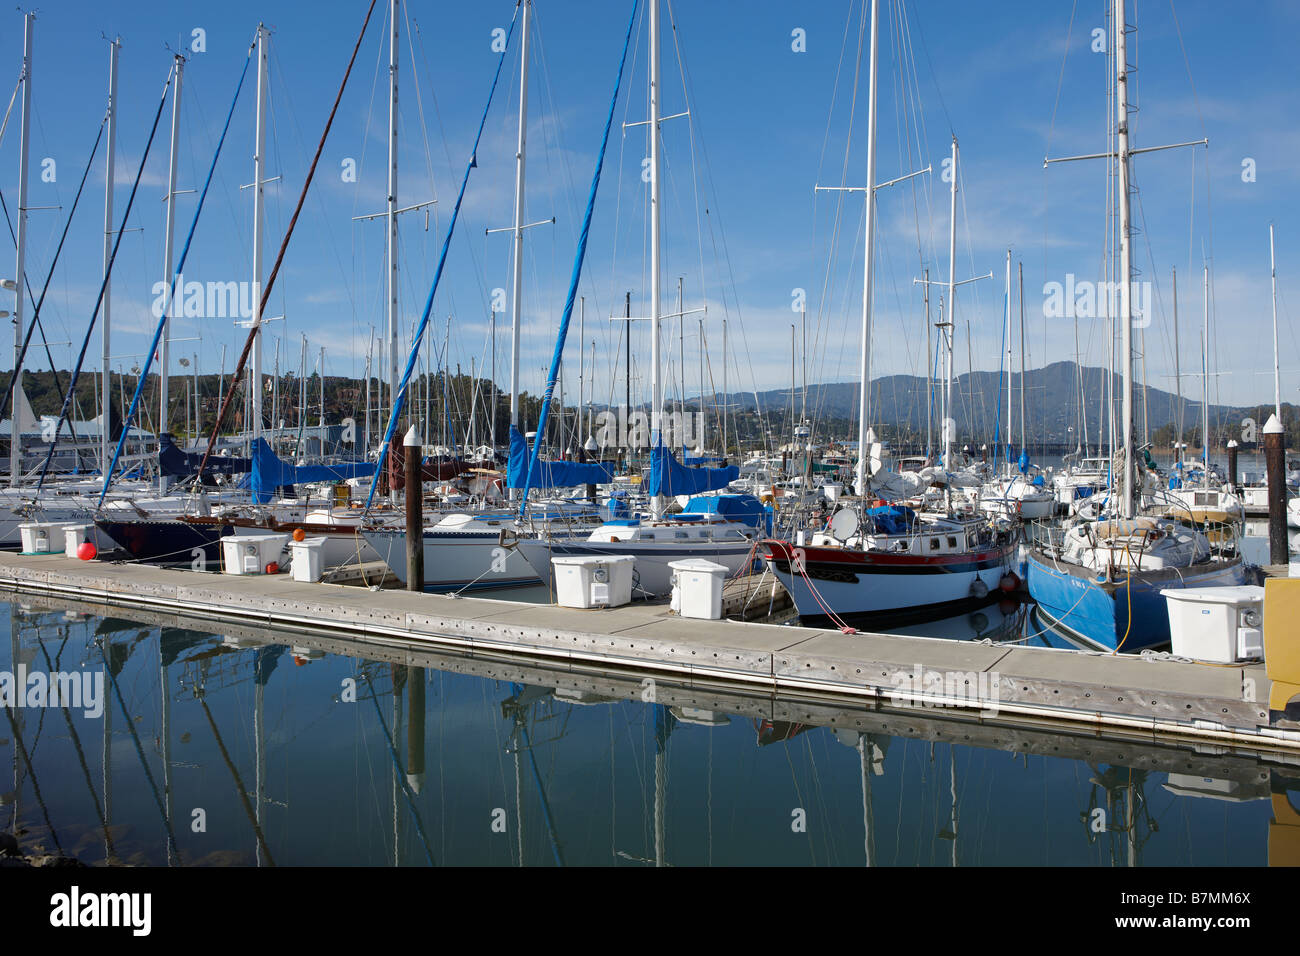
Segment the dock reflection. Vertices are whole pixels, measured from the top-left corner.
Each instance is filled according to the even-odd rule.
[[[9,668],[104,669],[109,701],[99,722],[70,710],[5,707],[12,782],[0,799],[0,821],[25,844],[96,863],[287,865],[291,864],[694,865],[756,862],[958,866],[1008,862],[1111,865],[1300,862],[1300,821],[1295,770],[1269,753],[1209,753],[1137,739],[1103,739],[1050,726],[1006,726],[959,712],[866,700],[858,707],[596,673],[441,653],[398,641],[370,644],[306,632],[287,638],[254,626],[206,634],[187,618],[132,610],[94,618],[75,602],[41,598],[10,606]],[[1019,629],[1023,607],[960,616],[973,636]],[[957,618],[907,625],[952,635]]]

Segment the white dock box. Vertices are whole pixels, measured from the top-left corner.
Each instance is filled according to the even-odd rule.
[[[81,544],[87,542],[96,543],[97,537],[94,524],[69,524],[64,527],[64,550],[68,555],[77,556]]]
[[[307,538],[301,541],[293,541],[290,546],[291,550],[291,567],[293,580],[308,583],[318,583],[322,577],[323,547],[327,540],[323,538]]]
[[[19,525],[21,551],[25,554],[58,554],[64,552],[64,528],[71,522],[30,522]]]
[[[617,607],[630,603],[635,557],[628,555],[615,556],[561,556],[552,558],[557,603],[561,606],[574,608]]]
[[[1172,649],[1174,655],[1207,662],[1224,663],[1263,658],[1262,624],[1264,587],[1246,585],[1187,589],[1166,589],[1161,592],[1166,599],[1170,625]]]
[[[671,607],[685,618],[716,620],[722,618],[722,592],[729,568],[716,563],[699,558],[670,562],[669,566],[675,575]]]
[[[231,535],[221,538],[224,562],[223,572],[229,574],[244,575],[263,574],[267,565],[273,562],[278,562],[285,545],[289,538],[289,534],[280,533],[239,536]]]

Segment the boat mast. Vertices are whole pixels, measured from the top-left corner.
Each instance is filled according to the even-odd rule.
[[[398,189],[398,109],[400,0],[390,0],[389,18],[390,22],[389,66],[390,82],[387,191],[386,197],[387,317],[386,353],[389,396],[392,407],[396,407],[400,376],[399,372],[398,243],[397,197]],[[398,503],[399,491],[390,488],[390,497],[393,503]],[[382,413],[383,404],[381,388],[379,404]]]
[[[944,352],[944,394],[941,424],[943,447],[943,467],[947,470],[952,470],[951,445],[955,423],[950,421],[952,410],[952,385],[953,339],[955,331],[955,245],[956,235],[955,222],[956,208],[958,143],[954,135],[951,146],[949,269],[947,305],[947,322],[941,324],[946,341]]]
[[[662,441],[662,396],[660,341],[661,303],[660,273],[661,265],[660,232],[660,159],[659,153],[660,89],[659,0],[651,0],[649,11],[649,32],[650,54],[649,84],[650,194],[650,223],[651,347],[652,398],[651,419],[651,444],[656,450]],[[653,518],[657,519],[662,515],[663,505],[662,495],[654,495],[651,499],[651,510]]]
[[[865,194],[864,257],[862,317],[860,352],[860,379],[858,449],[856,480],[858,495],[865,495],[867,490],[867,464],[870,451],[868,446],[870,427],[871,316],[875,221],[878,50],[878,0],[872,0],[871,9],[866,174]]]
[[[1117,107],[1117,155],[1119,176],[1120,254],[1120,320],[1122,324],[1122,393],[1121,408],[1124,475],[1120,518],[1133,518],[1135,494],[1132,421],[1133,411],[1133,382],[1131,301],[1132,275],[1130,232],[1131,215],[1130,202],[1130,168],[1126,47],[1125,0],[1114,0]]]
[[[522,302],[522,271],[524,199],[529,63],[529,23],[531,7],[531,0],[523,0],[521,31],[520,90],[517,146],[513,236],[512,315],[511,337],[510,420],[512,427],[519,429],[519,373]],[[510,500],[517,500],[518,489],[510,489]]]
[[[173,288],[173,250],[175,206],[182,82],[185,59],[181,54],[175,54],[175,85],[173,93],[173,104],[165,228],[164,277],[168,299],[164,313],[163,330],[158,354],[160,380],[158,433],[168,432],[170,326],[172,313],[180,290]],[[166,478],[160,477],[160,482],[165,482]]]
[[[578,448],[583,444],[583,404],[585,397],[585,350],[582,346],[585,339],[585,296],[581,296],[579,304],[580,320],[579,345],[579,395],[577,409],[577,423],[576,436]]]
[[[1203,292],[1204,328],[1202,338],[1203,415],[1202,438],[1203,466],[1202,481],[1207,488],[1209,483],[1208,452],[1210,441],[1209,433],[1210,429],[1208,410],[1209,404],[1208,399],[1209,389],[1208,384],[1209,374],[1208,370],[1209,326],[1209,292],[1208,265],[1203,265]]]
[[[727,412],[729,405],[727,374],[727,322],[725,317],[722,321],[722,447],[722,456],[725,460],[728,454],[727,431]]]
[[[490,444],[494,453],[496,449],[497,386],[496,379],[496,346],[495,342],[496,322],[496,310],[490,310],[490,319],[491,363],[491,408],[489,430],[490,428]]]
[[[927,465],[932,452],[932,409],[933,397],[932,368],[933,357],[932,332],[930,318],[929,283],[928,267],[923,274],[924,303],[926,336],[926,356],[925,363],[926,385],[926,437],[925,452]]]
[[[115,148],[117,117],[117,66],[121,41],[119,36],[110,42],[109,97],[107,116],[107,141],[103,255],[105,288],[102,306],[103,321],[101,335],[102,355],[100,445],[102,474],[107,474],[111,459],[110,441],[111,375],[110,352],[110,261],[112,257]]]
[[[1020,448],[1023,453],[1026,449],[1026,406],[1025,399],[1026,377],[1025,332],[1025,320],[1023,290],[1023,264],[1021,261],[1018,265],[1018,294],[1020,313],[1020,350],[1021,356],[1020,371]]]
[[[1012,415],[1012,390],[1011,377],[1012,355],[1011,322],[1011,249],[1006,252],[1005,275],[1005,328],[1006,350],[1005,362],[1006,376],[1006,426],[1005,445],[1008,451],[1007,459],[1008,475],[1010,474],[1011,455]]]
[[[252,239],[253,275],[253,311],[252,320],[254,341],[251,357],[250,391],[252,406],[252,422],[251,435],[254,442],[262,436],[263,413],[261,284],[263,272],[265,203],[264,198],[265,128],[270,33],[264,25],[259,23],[256,40],[257,52],[256,118],[253,193],[253,235]]]
[[[10,448],[10,484],[15,487],[20,481],[22,450],[22,409],[25,404],[22,385],[20,361],[24,323],[26,284],[25,267],[28,209],[29,141],[31,102],[32,59],[35,13],[27,13],[24,18],[24,47],[22,71],[23,95],[20,134],[18,212],[16,232],[16,260],[14,284],[15,304],[13,325],[14,333],[14,360],[15,368],[12,401]]]
[[[1174,441],[1175,448],[1174,452],[1176,464],[1181,464],[1182,460],[1181,448],[1184,423],[1184,415],[1183,402],[1181,391],[1181,382],[1177,288],[1176,267],[1172,267],[1174,346],[1176,394],[1177,406],[1175,412],[1175,416],[1177,424],[1177,435]]]

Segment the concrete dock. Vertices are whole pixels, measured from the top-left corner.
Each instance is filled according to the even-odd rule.
[[[0,554],[0,589],[76,600],[86,611],[119,607],[185,615],[196,629],[224,631],[226,623],[250,627],[274,643],[277,633],[325,636],[372,655],[380,647],[452,654],[481,663],[531,664],[555,672],[680,689],[692,695],[729,692],[784,701],[809,701],[880,715],[956,718],[985,727],[1026,727],[1093,737],[1262,751],[1300,759],[1300,726],[1270,725],[1268,677],[1262,664],[1221,666],[1030,647],[835,631],[767,624],[681,619],[663,605],[585,611],[514,602],[296,582],[286,576],[232,576],[138,565],[78,561],[67,557]]]

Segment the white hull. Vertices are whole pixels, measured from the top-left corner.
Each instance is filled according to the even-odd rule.
[[[426,590],[479,589],[531,585],[538,583],[538,577],[519,552],[501,547],[498,533],[476,531],[456,532],[440,532],[435,528],[424,533],[424,577]],[[380,559],[384,561],[398,579],[405,583],[407,570],[406,561],[407,536],[404,530],[368,531],[361,533]]]

